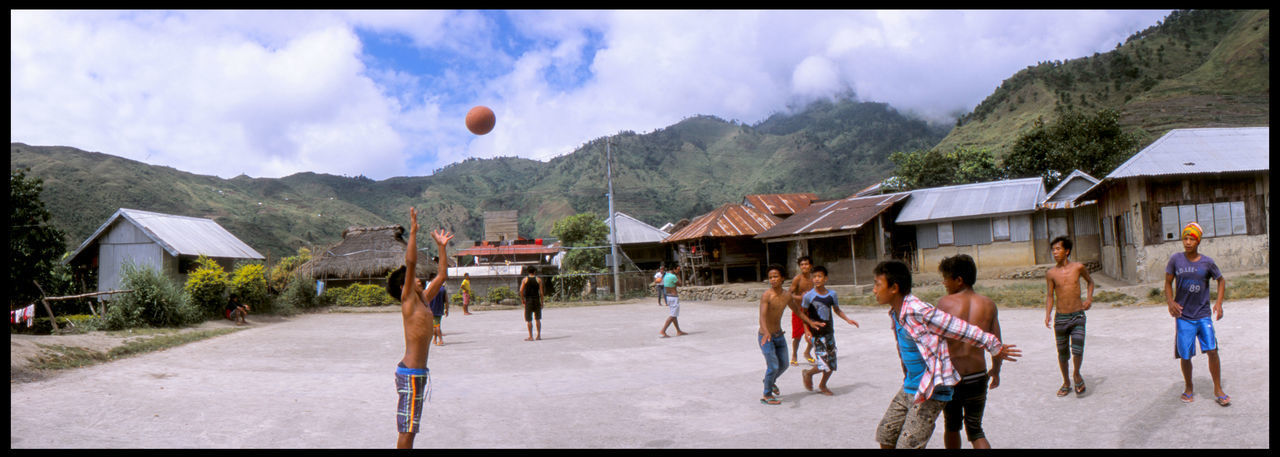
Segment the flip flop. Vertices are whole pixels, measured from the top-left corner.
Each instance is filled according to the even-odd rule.
[[[1057,396],[1059,397],[1063,397],[1070,393],[1071,392],[1071,388],[1067,386],[1062,386],[1057,392]]]
[[[1085,383],[1082,380],[1081,382],[1075,385],[1075,392],[1077,397],[1081,396],[1085,393],[1086,389]]]
[[[790,365],[793,366],[798,366],[798,361],[796,360],[791,360]]]
[[[1223,407],[1230,406],[1231,403],[1229,395],[1224,395],[1216,397],[1215,402],[1219,405]]]
[[[812,357],[806,357],[807,361],[811,364],[815,364],[816,362],[816,360]]]
[[[776,385],[773,385],[771,388],[771,393],[776,396],[776,395],[780,395],[780,391]]]
[[[770,397],[766,397],[768,398],[763,398],[760,400],[761,404],[770,405],[778,405],[782,402],[776,398]]]
[[[1194,394],[1189,394],[1185,392],[1181,394],[1181,401],[1185,403],[1192,403],[1194,400]]]

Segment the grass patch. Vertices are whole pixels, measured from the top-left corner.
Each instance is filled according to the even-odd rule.
[[[181,333],[160,334],[149,338],[131,340],[106,352],[95,351],[81,347],[58,345],[38,345],[45,351],[31,363],[32,368],[41,369],[65,369],[82,367],[173,347],[196,341],[232,333],[244,328],[222,328]],[[172,331],[171,329],[145,329],[149,330]]]
[[[1227,283],[1225,300],[1237,300],[1269,297],[1269,276],[1253,273],[1236,277],[1224,275]],[[1150,289],[1144,298],[1144,303],[1151,304],[1165,304],[1165,299],[1163,287]],[[1217,300],[1218,291],[1216,281],[1210,281],[1210,300],[1211,304]]]
[[[1131,305],[1138,302],[1139,298],[1123,293],[1112,291],[1101,291],[1094,295],[1094,303],[1112,303],[1118,305]]]

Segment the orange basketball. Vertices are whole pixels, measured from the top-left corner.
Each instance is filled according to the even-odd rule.
[[[483,135],[489,133],[495,125],[496,121],[494,112],[489,108],[485,106],[476,106],[468,111],[465,120],[466,127],[474,134],[479,135]]]

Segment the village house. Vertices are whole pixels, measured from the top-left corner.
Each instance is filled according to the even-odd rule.
[[[1084,263],[1095,263],[1100,260],[1101,250],[1100,227],[1095,200],[1084,200],[1077,203],[1075,198],[1100,181],[1079,170],[1075,170],[1046,195],[1033,219],[1035,258],[1037,264],[1055,264],[1051,254],[1050,242],[1060,236],[1067,236],[1074,243],[1070,259]]]
[[[674,245],[683,283],[690,285],[723,284],[733,281],[750,280],[761,281],[766,254],[764,243],[754,237],[777,224],[781,219],[765,211],[741,204],[727,203],[693,220],[686,226],[667,237],[663,243]]]
[[[317,293],[322,293],[325,288],[345,287],[354,284],[370,284],[384,286],[390,273],[404,265],[407,243],[404,237],[406,230],[401,224],[370,227],[353,226],[343,230],[341,241],[329,247],[317,250],[309,261],[299,266],[295,272],[317,281]],[[419,252],[415,273],[422,278],[428,277],[439,268],[427,252]],[[419,247],[423,246],[419,239]]]
[[[195,260],[202,255],[210,258],[230,272],[237,260],[264,260],[263,256],[211,219],[173,215],[132,209],[120,208],[63,261],[78,270],[97,270],[97,291],[121,290],[124,265],[130,262],[137,266],[153,268],[179,284],[185,283],[187,274],[196,268]]]
[[[1078,197],[1074,201],[1097,200],[1101,226],[1101,265],[1105,275],[1131,283],[1162,281],[1169,256],[1182,250],[1180,230],[1189,222],[1196,221],[1205,230],[1199,251],[1213,258],[1222,271],[1264,268],[1269,266],[1269,127],[1193,128],[1172,130],[1136,154]]]
[[[849,198],[814,203],[788,217],[755,237],[767,244],[767,261],[793,268],[799,256],[809,255],[814,265],[826,266],[831,284],[865,285],[874,283],[873,269],[878,262],[892,257],[892,250],[888,240],[891,229],[886,229],[886,223],[891,225],[901,202],[908,198],[908,193],[891,194]]]
[[[534,267],[537,274],[545,278],[558,273],[560,256],[563,251],[557,242],[544,244],[544,239],[529,239],[518,235],[518,212],[514,210],[484,212],[484,239],[471,241],[471,246],[460,249],[450,255],[457,259],[449,269],[446,287],[452,296],[458,294],[465,275],[469,275],[471,288],[477,297],[485,297],[492,288],[506,287],[513,291],[518,291],[520,279],[525,276],[524,267]]]
[[[630,264],[643,271],[652,271],[657,269],[661,264],[669,262],[672,258],[666,251],[662,242],[669,234],[622,212],[615,212],[615,218],[617,222],[616,241],[620,254],[629,260]],[[604,222],[612,230],[611,219],[606,218]],[[625,259],[619,266],[628,265]]]
[[[942,259],[959,254],[968,254],[976,261],[979,278],[991,278],[1036,265],[1036,244],[1033,240],[1032,218],[1046,193],[1041,177],[1028,178],[978,183],[913,190],[894,222],[899,226],[893,236],[910,237],[910,229],[914,228],[915,246],[908,250],[915,253],[906,259],[915,272],[934,273]]]

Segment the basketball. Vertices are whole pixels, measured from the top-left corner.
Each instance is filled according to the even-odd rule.
[[[489,133],[495,125],[496,121],[494,112],[486,106],[476,106],[469,110],[466,116],[465,123],[468,130],[477,135],[483,135]]]

